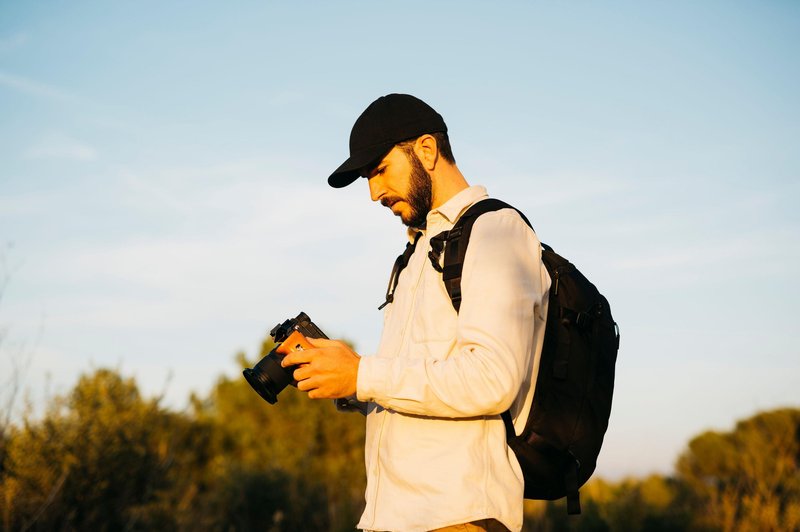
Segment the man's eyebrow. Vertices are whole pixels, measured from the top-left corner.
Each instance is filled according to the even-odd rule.
[[[368,167],[364,167],[361,172],[362,177],[366,177],[367,178],[380,169],[385,168],[388,164],[387,162],[382,160],[376,164]]]

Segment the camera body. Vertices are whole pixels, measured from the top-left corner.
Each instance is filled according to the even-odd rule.
[[[281,366],[282,357],[293,351],[305,349],[312,347],[306,338],[328,338],[311,320],[306,313],[300,312],[297,317],[288,319],[274,327],[269,333],[278,345],[252,368],[243,369],[243,375],[252,388],[264,399],[271,404],[275,404],[277,400],[277,395],[289,384],[297,385],[292,376],[294,370],[292,367],[286,368]]]

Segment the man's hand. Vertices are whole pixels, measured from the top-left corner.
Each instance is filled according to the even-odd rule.
[[[293,373],[293,377],[298,382],[297,389],[308,392],[309,399],[336,399],[355,395],[360,356],[341,341],[335,340],[306,338],[314,347],[310,349],[294,351],[286,355],[281,362],[283,367],[298,366]]]

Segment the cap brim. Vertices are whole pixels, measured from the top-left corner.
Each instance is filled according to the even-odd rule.
[[[371,147],[352,155],[329,176],[328,183],[331,187],[338,188],[342,188],[354,182],[361,175],[360,171],[371,164],[379,162],[393,147],[395,143],[388,143]]]

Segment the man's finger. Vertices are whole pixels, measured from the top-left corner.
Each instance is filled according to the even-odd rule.
[[[306,363],[310,362],[313,357],[313,350],[296,350],[298,351],[293,351],[284,356],[280,364],[284,367]]]
[[[297,389],[301,391],[307,391],[315,389],[317,386],[315,378],[308,378],[303,380],[299,380],[297,384]]]
[[[294,380],[299,382],[308,379],[313,374],[307,364],[303,365],[299,366],[294,370],[293,375]]]
[[[320,339],[310,338],[305,339],[315,347],[320,347],[318,348],[327,347],[339,343],[335,340],[327,339],[318,338]]]
[[[311,399],[320,399],[327,398],[321,393],[317,390],[313,389],[308,392],[308,397]]]

